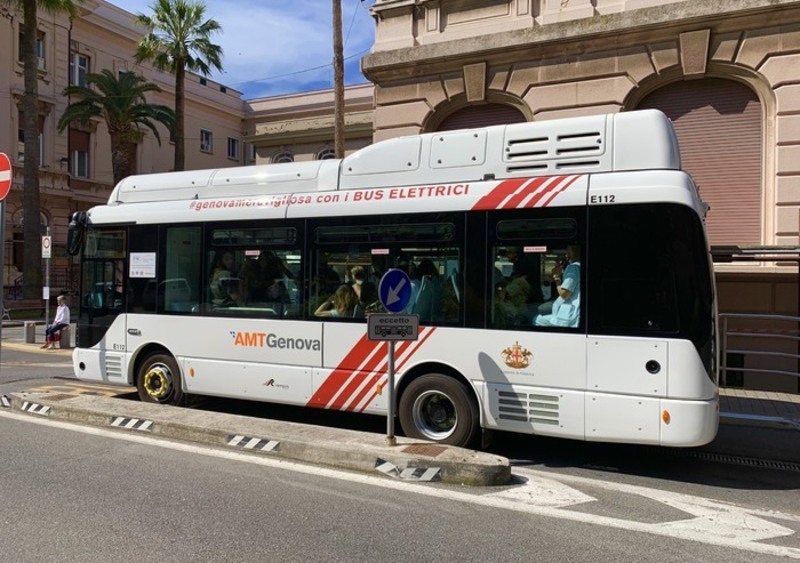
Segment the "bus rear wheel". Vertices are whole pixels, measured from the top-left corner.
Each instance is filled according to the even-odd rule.
[[[180,372],[176,361],[171,355],[159,352],[147,356],[141,364],[137,373],[136,384],[138,395],[141,401],[145,402],[181,406],[186,406],[186,397],[181,388]]]
[[[399,406],[399,418],[404,434],[410,438],[424,439],[440,443],[462,447],[469,447],[474,441],[479,429],[479,417],[477,405],[465,385],[451,377],[440,374],[429,374],[420,377],[411,382],[401,396]]]

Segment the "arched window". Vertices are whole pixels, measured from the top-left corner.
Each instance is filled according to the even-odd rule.
[[[333,159],[336,158],[335,150],[331,148],[327,148],[322,150],[318,153],[317,158],[319,160]]]
[[[442,131],[482,127],[496,125],[527,122],[525,116],[516,108],[511,105],[492,103],[464,107],[447,116],[436,128],[437,131]]]
[[[716,78],[697,80],[676,82],[663,87],[645,97],[639,105],[639,109],[654,108],[663,111],[673,122],[680,143],[682,166],[694,177],[702,199],[711,206],[706,221],[711,245],[761,245],[763,140],[762,135],[762,106],[756,94],[747,86],[739,82]]]
[[[272,163],[287,163],[294,162],[294,155],[287,151],[283,151],[273,156]]]

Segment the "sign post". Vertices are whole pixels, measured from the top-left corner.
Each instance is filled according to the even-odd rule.
[[[396,269],[390,269],[384,274],[379,283],[378,290],[381,303],[390,314],[371,314],[368,318],[368,339],[376,341],[387,341],[388,345],[387,400],[388,404],[387,421],[387,443],[391,446],[396,445],[396,438],[394,434],[394,422],[396,411],[394,374],[395,353],[394,342],[400,340],[417,340],[419,320],[418,315],[402,315],[398,314],[406,309],[412,297],[412,288],[410,279],[404,271]]]
[[[41,243],[42,257],[45,261],[45,281],[43,289],[43,296],[45,311],[45,329],[49,326],[49,310],[50,288],[50,263],[52,243],[52,238],[49,234],[49,227],[47,227],[47,234],[42,237]]]
[[[10,191],[13,178],[13,173],[10,160],[5,153],[0,152],[0,267],[2,270],[3,283],[0,292],[0,314],[5,314],[4,293],[6,272],[4,251],[5,249],[5,228],[6,224],[5,217],[5,205],[4,201]],[[2,318],[0,318],[0,342],[2,342]]]

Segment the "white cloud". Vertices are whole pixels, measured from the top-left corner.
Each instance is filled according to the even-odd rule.
[[[212,74],[212,79],[243,92],[246,99],[258,97],[328,88],[333,87],[332,52],[332,0],[252,0],[245,2],[238,0],[205,0],[206,16],[219,22],[223,31],[211,38],[224,49],[223,72]],[[345,78],[347,85],[366,82],[359,69],[360,58],[368,53],[374,39],[374,22],[368,11],[374,0],[342,0],[342,26],[345,39]],[[134,14],[151,14],[152,0],[109,0],[115,5]]]

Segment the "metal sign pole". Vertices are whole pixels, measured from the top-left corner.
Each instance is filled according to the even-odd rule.
[[[45,310],[45,332],[49,324],[49,309],[50,287],[50,259],[49,254],[45,259],[45,284],[43,290],[43,295]],[[50,240],[50,230],[48,226],[46,230],[48,241]]]
[[[388,445],[392,446],[396,446],[396,438],[394,434],[395,402],[394,366],[395,354],[395,343],[391,339],[388,343],[388,379],[387,383],[388,387],[388,397],[387,436],[386,440]]]
[[[0,290],[0,310],[3,317],[5,313],[4,295],[5,291],[6,272],[4,251],[5,249],[5,206],[4,201],[0,201],[0,267],[2,268],[3,282],[2,290]],[[2,317],[0,317],[0,350],[2,350]]]

